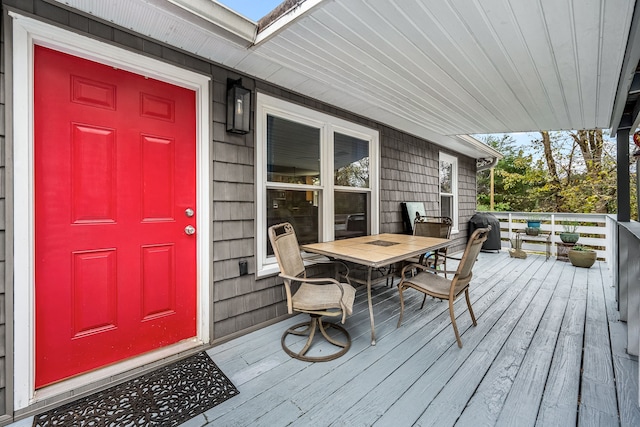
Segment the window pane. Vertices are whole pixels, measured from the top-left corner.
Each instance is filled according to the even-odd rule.
[[[453,171],[453,167],[452,163],[445,161],[440,161],[440,193],[452,193]]]
[[[370,234],[368,222],[368,210],[367,193],[335,192],[334,198],[335,208],[335,238],[338,239],[366,235]]]
[[[319,241],[318,236],[319,224],[319,215],[318,211],[319,191],[299,191],[267,189],[267,227],[284,222],[290,222],[294,228],[299,244],[315,243]],[[267,253],[269,256],[273,255],[273,250],[267,238]]]
[[[267,180],[271,182],[280,182],[298,184],[320,185],[320,129],[302,124],[278,117],[267,115]]]
[[[453,214],[453,196],[449,195],[441,195],[441,216],[444,216],[449,218],[454,219]]]
[[[334,184],[336,185],[363,188],[369,188],[369,142],[361,139],[338,133],[334,133]]]

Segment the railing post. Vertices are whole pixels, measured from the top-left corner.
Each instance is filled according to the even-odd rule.
[[[551,232],[552,251],[555,254],[557,254],[557,248],[555,244],[554,245],[555,239],[555,216],[552,212],[551,217],[551,227],[550,234]]]

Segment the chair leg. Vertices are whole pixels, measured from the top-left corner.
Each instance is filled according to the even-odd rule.
[[[459,348],[462,348],[462,343],[460,337],[455,319],[453,300],[449,298],[449,308],[452,324],[456,338]]]
[[[423,300],[421,305],[420,308],[421,309],[423,309],[425,302],[426,302],[427,294],[424,294]]]
[[[404,308],[403,289],[402,283],[401,281],[398,285],[399,295],[400,299],[400,303],[401,309],[398,321],[397,327],[399,328],[401,325],[403,316]]]
[[[325,324],[319,315],[311,315],[311,320],[308,322],[301,323],[288,328],[281,337],[281,344],[284,351],[290,356],[297,359],[310,362],[319,362],[333,360],[345,354],[350,349],[351,343],[350,335],[342,326],[329,322]],[[335,346],[340,348],[337,352],[324,356],[307,356],[306,354],[312,344],[315,334],[316,329],[319,329],[323,337],[330,343]],[[305,345],[299,352],[295,352],[288,347],[285,342],[288,335],[304,336],[308,335]],[[340,342],[330,337],[325,330],[328,328],[333,328],[340,332],[345,338],[345,342]]]
[[[326,340],[332,344],[338,347],[342,347],[343,348],[351,344],[348,342],[341,342],[334,339],[327,334],[325,327],[325,323],[323,323],[321,317],[318,321],[319,330]],[[330,323],[326,323],[329,327],[333,327],[337,329],[335,324]]]
[[[317,317],[312,317],[311,322],[309,327],[309,331],[310,331],[308,339],[305,345],[301,351],[298,353],[303,356],[304,356],[310,347],[312,343],[313,339],[315,335],[316,327],[318,323],[318,321]]]
[[[468,306],[469,312],[471,316],[472,321],[474,326],[477,326],[476,318],[475,317],[470,300],[468,288],[466,289],[465,290],[465,298]]]

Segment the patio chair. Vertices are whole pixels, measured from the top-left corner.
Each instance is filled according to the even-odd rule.
[[[414,234],[420,236],[444,238],[450,239],[453,222],[451,218],[447,217],[423,217],[417,217],[414,226]],[[447,268],[446,264],[448,247],[444,247],[425,256],[422,262],[423,264],[436,269],[441,266],[445,272],[445,277],[447,277],[446,272]]]
[[[450,239],[453,221],[448,217],[439,217],[417,216],[414,221],[414,235],[418,236],[444,238]],[[445,278],[447,277],[446,272],[447,246],[431,253],[422,255],[418,258],[413,258],[406,260],[406,263],[418,263],[433,268],[439,268],[441,265],[445,272]]]
[[[283,278],[287,299],[288,313],[299,312],[310,314],[311,319],[307,322],[299,323],[287,329],[282,336],[281,343],[285,352],[294,358],[313,362],[334,360],[347,352],[351,344],[350,336],[346,329],[336,323],[322,321],[323,316],[340,318],[343,325],[347,315],[352,314],[356,290],[348,283],[342,283],[332,278],[309,278],[304,265],[295,231],[290,223],[281,223],[268,228],[268,235],[281,271],[279,276]],[[318,329],[322,337],[332,345],[339,348],[336,352],[323,356],[315,356],[305,355],[311,346]],[[302,349],[296,352],[289,348],[285,342],[288,335],[308,337]],[[327,332],[328,328],[333,328],[343,335],[344,341],[340,341],[333,338]],[[293,283],[300,283],[296,292],[292,292]],[[348,281],[348,270],[343,276]]]
[[[491,227],[476,229],[468,242],[457,269],[451,280],[437,275],[444,272],[421,264],[410,264],[404,267],[401,274],[401,280],[398,285],[401,309],[397,327],[401,326],[404,309],[404,290],[411,288],[423,293],[424,297],[421,308],[423,308],[427,295],[444,300],[449,300],[449,311],[458,346],[462,349],[462,344],[455,319],[454,308],[454,302],[463,292],[474,327],[477,323],[472,308],[469,296],[469,284],[472,277],[472,270],[479,253]],[[419,272],[416,276],[407,277],[407,272],[412,272],[416,268]]]

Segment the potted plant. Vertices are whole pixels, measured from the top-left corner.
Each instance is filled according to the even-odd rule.
[[[540,229],[540,227],[526,227],[525,229],[525,233],[530,236],[535,236],[539,235]]]
[[[525,228],[525,232],[527,235],[536,236],[540,233],[541,222],[543,218],[541,215],[531,215],[526,219],[527,223],[527,227]]]
[[[564,231],[560,233],[560,239],[565,243],[571,243],[575,244],[579,239],[579,232],[577,234],[578,222],[574,221],[568,221],[563,224]]]
[[[526,219],[528,228],[540,228],[541,224],[541,217],[533,215],[534,216],[531,216]]]
[[[590,268],[595,262],[597,257],[597,253],[593,250],[584,247],[579,245],[575,245],[568,253],[571,264],[577,267]]]

